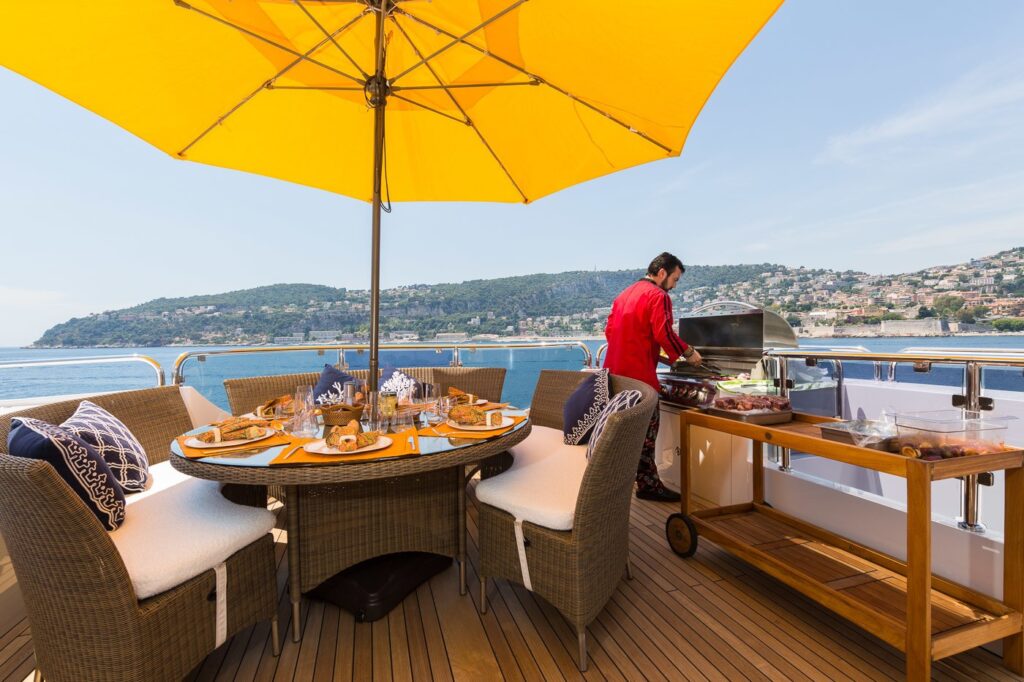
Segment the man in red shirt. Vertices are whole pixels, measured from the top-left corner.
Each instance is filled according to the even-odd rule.
[[[681,260],[665,251],[651,262],[644,277],[626,289],[615,299],[605,330],[608,345],[603,366],[611,373],[640,380],[659,390],[656,369],[659,361],[672,365],[680,356],[693,366],[701,363],[701,355],[674,332],[674,320],[671,301],[668,292],[672,290],[685,270]],[[660,480],[654,457],[655,443],[659,425],[659,410],[655,409],[642,450],[637,473],[637,498],[660,501],[679,501],[679,494],[666,488]]]

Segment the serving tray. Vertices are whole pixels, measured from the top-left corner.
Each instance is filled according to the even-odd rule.
[[[764,425],[776,424],[790,422],[793,418],[793,414],[792,410],[765,412],[748,412],[729,410],[707,406],[706,410],[708,414],[753,424]]]

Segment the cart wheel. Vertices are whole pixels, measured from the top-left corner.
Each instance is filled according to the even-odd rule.
[[[677,512],[669,516],[666,522],[666,535],[669,545],[674,552],[684,558],[692,556],[697,551],[698,539],[697,531],[690,517]]]

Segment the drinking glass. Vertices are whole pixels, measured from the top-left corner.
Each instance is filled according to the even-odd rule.
[[[448,396],[444,396],[439,398],[437,402],[438,404],[437,413],[441,421],[444,421],[448,419],[451,408],[455,406],[457,402],[455,397]]]
[[[319,430],[317,422],[313,397],[313,387],[309,385],[301,385],[296,389],[294,403],[294,415],[291,426],[291,433],[301,437],[313,437],[317,435]]]
[[[413,427],[413,412],[408,409],[398,409],[390,419],[391,433],[399,433]]]
[[[373,393],[368,396],[365,401],[361,417],[361,424],[363,431],[380,431],[382,423],[379,408],[379,394]]]
[[[439,410],[440,387],[439,384],[422,384],[422,397],[424,404],[424,408],[422,416],[427,425],[434,426],[440,423],[442,420]]]

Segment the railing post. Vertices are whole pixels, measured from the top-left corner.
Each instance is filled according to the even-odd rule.
[[[836,383],[835,414],[836,417],[842,419],[844,406],[843,398],[844,376],[844,369],[842,361],[837,359],[834,363]]]
[[[961,498],[960,515],[958,519],[958,527],[962,529],[977,533],[984,533],[986,528],[980,521],[979,515],[980,493],[979,487],[980,483],[978,474],[973,474],[960,477]],[[975,361],[970,361],[965,364],[964,411],[977,412],[981,410],[981,365]]]
[[[788,358],[782,357],[777,360],[777,370],[780,396],[788,397],[789,393],[788,366]],[[791,453],[789,448],[780,448],[780,452],[778,470],[784,472],[791,472]]]

